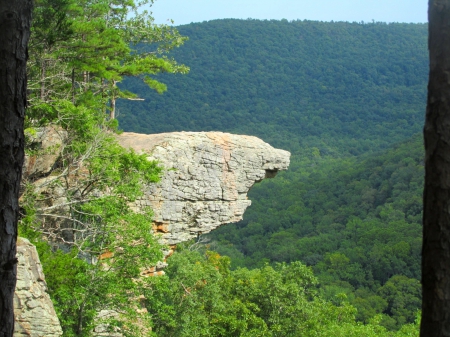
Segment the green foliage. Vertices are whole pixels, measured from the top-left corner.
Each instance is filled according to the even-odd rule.
[[[394,276],[401,275],[413,280],[420,279],[422,160],[422,143],[420,137],[409,138],[422,129],[428,67],[428,57],[426,45],[427,25],[421,24],[350,23],[340,22],[234,20],[228,19],[178,26],[179,31],[191,39],[174,54],[190,64],[193,72],[181,78],[160,76],[172,90],[163,96],[150,93],[142,95],[147,100],[137,103],[123,102],[119,105],[121,125],[127,130],[150,133],[187,130],[192,131],[218,130],[259,136],[272,145],[292,151],[290,171],[281,173],[272,181],[264,181],[253,188],[249,195],[253,202],[240,224],[224,226],[211,234],[213,249],[231,257],[233,267],[261,268],[268,263],[301,261],[313,267],[321,283],[321,291],[327,300],[336,301],[335,296],[343,293],[358,310],[356,317],[366,323],[376,314],[383,314],[380,322],[390,329],[397,329],[406,322],[413,323],[421,293],[412,292],[406,311],[393,313],[388,293],[378,291]],[[132,79],[127,79],[122,86],[141,93],[141,85]]]
[[[243,20],[225,19],[179,26],[180,33],[189,37],[189,41],[173,52],[174,56],[189,64],[192,72],[185,76],[158,75],[157,79],[166,83],[170,90],[162,96],[146,90],[139,81],[131,78],[124,81],[122,86],[146,99],[142,102],[118,101],[119,119],[123,130],[146,133],[155,133],[177,131],[219,131],[258,136],[274,146],[288,150],[300,158],[310,155],[314,147],[321,156],[359,155],[363,153],[374,152],[408,138],[422,129],[428,71],[427,28],[425,24],[321,22],[309,21]]]
[[[138,214],[130,208],[130,204],[142,195],[142,184],[158,182],[162,169],[157,162],[147,160],[146,156],[122,148],[116,141],[118,123],[114,118],[115,99],[137,97],[134,93],[117,88],[116,84],[125,76],[139,76],[146,80],[151,88],[159,92],[164,90],[164,84],[149,77],[161,72],[185,73],[188,69],[167,56],[168,52],[186,41],[176,30],[164,25],[155,25],[151,16],[140,7],[153,1],[107,0],[84,1],[62,0],[36,0],[30,50],[29,79],[29,107],[26,119],[29,145],[28,155],[37,157],[45,154],[34,136],[45,127],[53,130],[61,137],[61,143],[53,150],[58,157],[51,172],[27,176],[23,183],[22,208],[24,213],[20,225],[20,233],[38,245],[51,296],[64,330],[64,336],[91,336],[94,326],[104,322],[111,330],[118,329],[126,336],[146,335],[150,329],[149,316],[135,311],[140,305],[139,298],[148,284],[139,273],[162,260],[162,245],[152,233],[151,210],[142,208]],[[139,53],[141,43],[150,43],[153,49],[146,53]],[[114,313],[105,319],[97,317],[102,309]]]
[[[55,309],[60,320],[65,336],[89,336],[89,331],[93,329],[93,325],[96,314],[95,308],[92,304],[100,301],[104,291],[97,291],[101,289],[98,289],[89,294],[87,290],[95,290],[92,288],[105,284],[96,279],[92,272],[92,266],[84,260],[77,258],[77,250],[75,249],[71,252],[66,254],[60,250],[53,252],[49,246],[43,246],[46,244],[41,244],[38,250],[46,275],[48,290],[51,295]],[[82,324],[80,328],[79,324],[80,320]]]
[[[299,262],[288,264],[283,263],[250,270],[242,268],[233,271],[229,269],[229,259],[210,251],[191,250],[186,248],[176,252],[170,259],[170,263],[165,276],[151,279],[152,286],[147,294],[147,307],[154,320],[154,332],[159,336],[321,336],[325,337],[344,336],[418,336],[418,324],[404,326],[399,332],[390,333],[381,324],[381,317],[377,317],[366,324],[356,323],[354,316],[356,311],[342,295],[335,304],[322,298],[317,291],[317,279],[313,274],[312,269]]]
[[[84,117],[75,121],[84,125],[66,128],[72,140],[65,148],[62,155],[61,171],[50,180],[46,179],[50,186],[59,186],[64,182],[65,207],[53,214],[53,205],[41,204],[50,196],[39,194],[30,184],[23,197],[23,205],[27,215],[21,221],[20,234],[40,243],[40,233],[58,247],[52,250],[45,244],[39,244],[39,252],[49,286],[49,290],[64,331],[64,336],[90,336],[94,325],[99,324],[97,316],[101,310],[110,310],[121,313],[119,317],[108,322],[111,328],[118,325],[126,336],[138,336],[137,332],[130,331],[131,326],[123,323],[136,320],[135,302],[146,286],[145,282],[137,281],[142,270],[154,265],[162,259],[162,246],[152,234],[151,211],[143,209],[139,214],[132,211],[128,203],[142,194],[142,183],[158,181],[161,170],[157,163],[148,161],[145,156],[126,151],[116,143],[114,137],[96,126],[92,125],[92,111]],[[114,256],[105,262],[99,262],[98,257],[104,253],[110,253]],[[54,221],[62,218],[71,222],[69,226]],[[68,253],[63,253],[71,246],[75,247]],[[149,318],[145,316],[140,319],[145,321]]]
[[[35,19],[30,47],[30,108],[26,117],[31,139],[35,128],[51,125],[67,137],[53,174],[24,183],[22,233],[38,244],[51,295],[67,336],[90,336],[100,310],[106,309],[121,313],[106,320],[111,330],[118,328],[127,336],[417,336],[418,323],[415,319],[420,300],[419,278],[422,165],[421,140],[417,137],[391,148],[392,144],[405,140],[421,128],[426,78],[426,25],[334,23],[295,21],[222,20],[179,27],[191,39],[184,49],[172,50],[186,40],[169,26],[156,26],[136,1],[110,1],[36,0]],[[171,258],[166,277],[142,278],[139,272],[161,259],[161,247],[151,234],[150,209],[136,215],[128,205],[141,195],[141,182],[156,182],[161,169],[141,155],[121,149],[113,138],[119,124],[114,119],[116,99],[146,97],[146,101],[138,103],[123,99],[119,106],[121,126],[128,131],[155,132],[182,130],[218,130],[252,134],[293,152],[291,171],[255,187],[250,194],[255,203],[240,224],[227,226],[212,235],[214,248],[231,256],[231,260],[211,251],[193,251],[187,247]],[[194,71],[188,76],[171,79],[159,73],[185,73],[188,69],[165,55],[168,51],[189,63]],[[136,310],[144,303],[149,314],[137,315]],[[116,86],[126,75],[140,80],[126,79],[123,86]],[[40,242],[40,231],[53,247]],[[104,254],[113,256],[105,261],[97,259]],[[149,86],[154,93],[143,93]],[[173,90],[158,96],[168,87]]]
[[[228,225],[213,232],[210,236],[215,241],[212,246],[221,253],[231,255],[233,266],[260,267],[262,259],[269,262],[301,261],[313,267],[321,283],[321,292],[326,299],[332,300],[336,294],[346,293],[350,302],[359,310],[356,317],[366,323],[376,314],[383,313],[390,316],[394,321],[383,320],[383,324],[392,329],[414,322],[416,312],[420,307],[421,295],[418,289],[408,292],[409,299],[404,298],[403,312],[391,310],[393,301],[388,292],[380,290],[393,279],[402,276],[418,285],[420,277],[421,225],[421,201],[423,171],[421,138],[416,136],[410,140],[381,153],[364,157],[338,160],[324,158],[316,162],[315,166],[304,165],[305,172],[290,172],[270,181],[265,181],[254,187],[250,193],[253,204],[246,213],[241,223]]]
[[[162,246],[152,234],[151,211],[143,209],[139,214],[130,210],[129,203],[142,195],[142,183],[157,182],[162,169],[156,162],[147,160],[146,155],[138,155],[119,146],[114,136],[108,129],[108,124],[101,110],[82,105],[75,106],[70,101],[55,101],[51,107],[57,116],[52,125],[58,125],[67,138],[62,150],[58,168],[48,177],[28,185],[22,198],[25,215],[21,222],[20,234],[39,243],[40,233],[55,246],[53,250],[40,243],[40,255],[49,286],[49,291],[64,330],[64,336],[90,336],[94,326],[99,324],[98,314],[102,309],[120,313],[118,317],[110,318],[108,322],[111,329],[117,325],[126,336],[139,335],[128,322],[138,320],[134,303],[146,287],[145,282],[137,281],[142,270],[154,265],[162,259]],[[99,262],[97,257],[110,253],[114,256],[105,262]],[[145,315],[139,320],[149,321]],[[148,328],[148,323],[137,325]]]
[[[71,0],[37,0],[35,8],[30,47],[29,85],[30,93],[30,119],[36,123],[35,115],[42,119],[42,112],[57,99],[70,100],[74,105],[87,104],[86,98],[102,103],[103,111],[109,110],[111,120],[115,118],[115,101],[119,98],[133,98],[137,96],[126,90],[122,91],[117,86],[124,76],[133,76],[148,84],[147,88],[162,92],[166,87],[152,76],[161,72],[174,73],[187,73],[188,67],[177,63],[174,59],[167,56],[168,52],[184,43],[186,39],[179,34],[176,29],[163,25],[154,24],[152,16],[141,7],[153,4],[151,0],[138,1],[116,0],[75,1]],[[144,52],[141,47],[143,43],[151,45],[152,50]]]
[[[78,249],[73,249],[67,253],[60,250],[53,251],[47,243],[37,243],[40,257],[46,276],[49,291],[62,326],[65,336],[91,336],[94,327],[100,323],[98,315],[101,310],[105,310],[120,313],[119,317],[111,317],[106,321],[112,329],[119,326],[124,336],[140,336],[139,331],[133,331],[135,327],[129,323],[139,319],[148,321],[148,317],[140,315],[135,311],[139,304],[138,298],[147,286],[145,280],[138,280],[142,269],[154,264],[161,259],[161,247],[154,238],[149,227],[149,218],[143,215],[130,214],[122,217],[121,226],[117,226],[108,233],[110,241],[103,247],[108,251],[114,249],[114,256],[107,260],[96,261],[95,255],[88,255],[80,256]]]
[[[416,317],[417,311],[421,304],[421,283],[416,279],[412,279],[402,275],[397,275],[390,278],[378,291],[388,302],[388,307],[386,311],[389,315],[395,319],[398,326],[405,324],[407,322],[412,322]]]

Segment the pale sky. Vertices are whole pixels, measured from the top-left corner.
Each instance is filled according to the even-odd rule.
[[[427,12],[428,0],[156,0],[151,9],[156,23],[170,23],[169,19],[174,20],[174,25],[179,25],[225,18],[232,18],[245,19],[249,18],[258,19],[269,19],[308,20],[329,21],[370,22],[374,21],[389,22],[405,22],[410,23],[427,22]]]

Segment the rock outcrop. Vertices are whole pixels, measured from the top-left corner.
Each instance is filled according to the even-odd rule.
[[[150,135],[131,133],[124,133],[118,137],[119,143],[126,148],[131,148],[140,153],[148,154],[148,158],[159,161],[166,169],[160,183],[150,185],[145,188],[145,195],[132,206],[136,209],[149,206],[154,210],[154,229],[163,235],[164,240],[169,244],[174,244],[192,239],[203,233],[207,233],[223,224],[241,221],[244,212],[251,203],[247,198],[247,193],[253,184],[265,178],[274,177],[279,170],[286,170],[289,164],[290,152],[276,149],[256,137],[218,132],[176,132]]]
[[[60,157],[64,142],[67,138],[67,134],[64,130],[53,127],[46,127],[26,131],[25,133],[29,140],[28,151],[27,155],[25,157],[23,169],[23,176],[27,178],[34,178],[49,175],[56,164],[59,157]]]
[[[254,183],[276,176],[277,171],[288,169],[290,152],[276,149],[256,137],[230,134],[218,132],[179,132],[151,135],[124,133],[117,138],[122,146],[147,155],[150,160],[158,160],[165,169],[160,183],[145,186],[144,195],[131,206],[138,211],[144,207],[151,207],[154,212],[154,228],[156,232],[161,233],[165,242],[171,245],[186,241],[208,232],[224,224],[241,220],[244,212],[251,203],[247,198],[247,193]],[[62,332],[58,319],[46,290],[46,283],[35,247],[22,238],[18,243],[18,279],[15,297],[16,330],[14,336],[50,337],[61,336]],[[40,185],[44,186],[52,169],[56,166],[66,136],[64,132],[51,128],[37,131],[32,139],[37,149],[44,151],[44,156],[29,155],[24,166],[24,176],[33,178],[37,192],[42,192]],[[166,263],[148,269],[149,275],[158,275]],[[54,199],[53,204],[64,204],[64,200]],[[63,190],[52,194],[64,198]],[[101,335],[104,330],[95,332]],[[101,323],[97,328],[102,330]]]
[[[54,309],[53,305],[47,292],[47,287],[38,255],[35,246],[25,239],[19,238],[17,244],[17,248],[18,268],[17,273],[18,277],[17,282],[14,301],[15,321],[15,326],[14,337],[24,336],[39,337],[56,337],[62,335],[62,330]]]

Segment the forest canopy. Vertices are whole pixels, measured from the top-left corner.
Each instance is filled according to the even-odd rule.
[[[358,309],[356,318],[366,323],[377,314],[383,313],[382,325],[390,329],[397,329],[406,322],[414,322],[420,303],[420,263],[423,168],[422,140],[418,134],[422,127],[425,108],[428,64],[426,24],[322,22],[309,21],[241,20],[229,19],[190,24],[178,27],[190,40],[174,53],[191,67],[190,75],[171,77],[162,76],[171,90],[163,95],[142,92],[145,102],[134,103],[123,101],[119,106],[119,119],[124,130],[152,133],[174,131],[216,130],[255,135],[275,146],[292,151],[290,170],[269,181],[264,181],[253,188],[249,196],[253,204],[246,212],[242,222],[224,226],[202,239],[221,254],[231,256],[231,267],[262,268],[267,264],[302,262],[312,267],[319,280],[321,295],[333,302],[338,294],[345,294],[348,301]],[[141,92],[140,85],[131,78],[124,81],[125,87]]]
[[[154,25],[151,17],[133,1],[99,0],[92,1],[36,0],[30,49],[28,135],[28,154],[39,154],[33,139],[42,127],[51,125],[67,138],[54,171],[46,176],[31,176],[23,185],[21,234],[30,237],[39,249],[50,292],[66,336],[91,336],[99,311],[106,308],[124,314],[120,319],[111,319],[107,324],[128,336],[233,336],[415,336],[418,330],[417,312],[421,298],[419,280],[422,155],[422,141],[416,134],[421,127],[425,101],[427,62],[426,44],[427,26],[422,24],[357,23],[300,21],[218,20],[174,28]],[[140,269],[161,259],[161,245],[151,234],[151,209],[137,215],[128,206],[140,194],[143,182],[157,182],[161,169],[158,164],[118,146],[113,137],[118,128],[143,133],[216,130],[254,135],[292,152],[291,170],[252,188],[253,205],[240,223],[226,226],[196,242],[179,245],[163,277],[138,279]],[[57,193],[63,185],[64,215],[73,225],[51,227],[57,215],[36,183],[50,186],[45,193]],[[106,269],[92,258],[106,252],[115,252],[116,257]],[[139,316],[129,300],[141,297]]]
[[[356,155],[376,151],[408,138],[422,128],[425,105],[428,57],[427,50],[427,24],[322,22],[310,21],[273,21],[225,19],[179,26],[180,33],[190,38],[182,47],[172,52],[174,56],[190,66],[191,72],[185,76],[168,76],[161,74],[156,77],[165,82],[170,90],[162,95],[147,91],[139,82],[130,78],[124,82],[124,87],[140,94],[146,100],[142,102],[121,101],[119,105],[119,120],[124,131],[151,133],[177,131],[205,131],[216,130],[257,136],[274,146],[288,150],[295,154],[307,155],[316,147],[322,155]]]

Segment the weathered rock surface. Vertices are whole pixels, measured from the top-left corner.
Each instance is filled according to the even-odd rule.
[[[153,209],[155,231],[161,233],[168,244],[174,244],[194,238],[199,234],[206,233],[223,224],[240,221],[244,212],[251,203],[246,194],[253,184],[265,178],[274,177],[278,171],[288,169],[290,152],[276,149],[256,137],[230,134],[218,132],[178,132],[172,133],[149,135],[130,133],[124,133],[118,137],[119,143],[126,148],[133,148],[136,152],[147,154],[149,159],[157,160],[166,168],[160,183],[146,186],[144,196],[132,205],[136,210],[149,206]],[[43,272],[35,247],[28,240],[20,239],[18,243],[18,279],[15,296],[15,308],[16,322],[14,336],[51,337],[62,335],[61,327],[48,294]],[[35,156],[31,155],[27,156],[24,168],[24,176],[33,178],[38,193],[47,186],[48,176],[57,163],[66,136],[64,132],[49,127],[49,129],[39,129],[32,140],[37,149],[44,150],[44,155]],[[150,269],[150,274],[158,275],[165,262]],[[63,192],[56,191],[53,195],[61,195],[62,200],[54,199],[52,204],[64,203]],[[95,333],[100,336],[110,333],[103,331],[104,326],[100,324]],[[64,207],[57,210],[64,213]]]
[[[54,167],[61,153],[64,142],[67,138],[67,133],[64,131],[55,127],[47,127],[35,129],[33,133],[25,132],[30,141],[29,150],[39,150],[39,155],[31,153],[26,154],[23,169],[23,177],[39,177],[44,176],[50,173]]]
[[[286,170],[289,164],[290,152],[276,149],[256,137],[216,132],[176,132],[170,133],[147,135],[132,133],[124,133],[118,137],[119,143],[126,148],[133,148],[137,153],[147,153],[149,159],[158,160],[166,169],[160,182],[146,187],[144,196],[132,206],[138,210],[149,205],[154,211],[155,230],[161,233],[168,244],[174,244],[194,238],[200,234],[209,232],[221,225],[241,220],[244,212],[251,203],[247,198],[247,193],[254,183],[266,178],[274,177],[279,170]]]
[[[15,326],[14,337],[24,336],[39,337],[54,337],[62,335],[62,330],[54,309],[53,305],[47,292],[47,287],[39,258],[35,246],[25,239],[19,238],[17,245],[18,268],[17,273],[18,277],[17,282],[14,301],[15,321]]]

